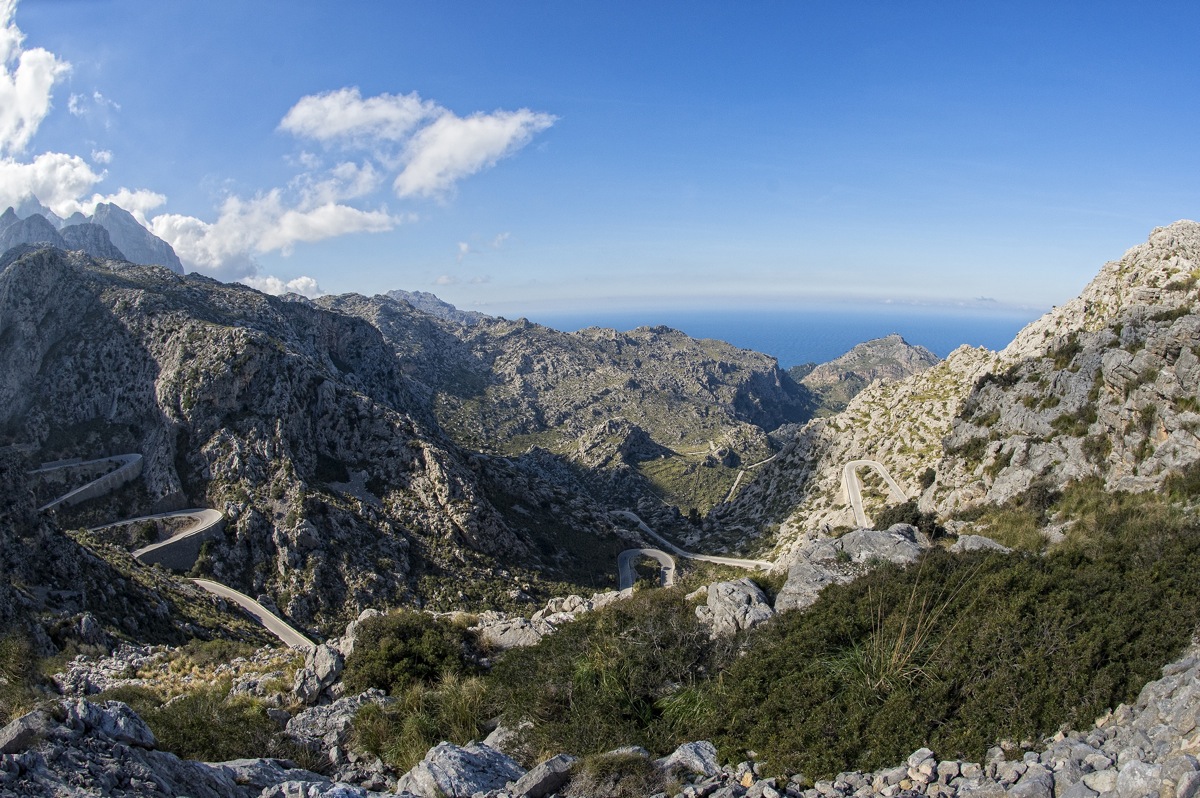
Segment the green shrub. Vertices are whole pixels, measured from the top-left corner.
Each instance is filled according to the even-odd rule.
[[[1088,461],[1094,464],[1099,464],[1103,463],[1112,451],[1112,444],[1110,439],[1105,435],[1088,435],[1083,439],[1082,446],[1082,450],[1085,457]]]
[[[673,717],[671,697],[694,686],[703,675],[712,672],[717,656],[707,634],[681,590],[673,588],[642,593],[582,616],[541,640],[537,646],[507,651],[489,674],[489,695],[511,725],[527,719],[535,722],[527,741],[533,752],[556,753],[565,749],[579,755],[588,755],[635,743],[663,753],[691,737],[678,733],[681,704],[675,704]]]
[[[1087,434],[1090,427],[1098,418],[1096,405],[1088,403],[1073,411],[1069,411],[1059,415],[1051,423],[1051,427],[1057,432],[1075,437],[1081,437]]]
[[[445,619],[414,611],[402,610],[366,620],[358,629],[354,651],[347,659],[343,679],[348,691],[355,693],[374,687],[399,695],[412,684],[432,684],[447,674],[464,675],[478,671],[476,663],[480,655],[474,635],[464,627],[456,625]]]
[[[1077,334],[1072,334],[1066,341],[1051,353],[1055,370],[1061,370],[1066,369],[1071,365],[1075,358],[1082,350],[1082,345],[1079,340]]]
[[[933,549],[921,567],[903,571],[886,565],[851,585],[830,587],[808,612],[784,614],[754,637],[754,645],[723,674],[708,732],[721,746],[723,754],[736,762],[754,749],[771,770],[826,776],[851,768],[873,769],[903,759],[907,752],[926,744],[943,756],[978,760],[997,739],[1039,739],[1065,723],[1084,724],[1118,702],[1129,701],[1160,666],[1186,645],[1200,615],[1200,535],[1121,535],[1096,544],[1091,550],[1070,547],[1039,557],[977,553],[959,558]],[[927,601],[925,638],[915,634],[913,596]],[[903,666],[887,670],[892,651]]]

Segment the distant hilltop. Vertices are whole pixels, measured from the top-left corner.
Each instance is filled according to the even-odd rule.
[[[90,218],[78,212],[64,220],[43,205],[34,197],[16,207],[10,207],[0,215],[0,254],[20,245],[49,245],[68,250],[81,250],[94,257],[121,260],[141,265],[158,265],[181,275],[185,272],[182,263],[171,246],[145,228],[127,211],[115,204],[99,203]]]

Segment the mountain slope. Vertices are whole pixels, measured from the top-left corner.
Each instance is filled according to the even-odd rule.
[[[122,508],[127,516],[169,507],[212,506],[227,514],[226,537],[214,546],[205,566],[221,581],[251,594],[269,593],[287,614],[302,623],[344,621],[367,607],[435,597],[481,569],[517,565],[541,567],[528,539],[516,534],[487,496],[508,486],[502,473],[463,453],[427,421],[428,409],[409,388],[392,351],[374,328],[359,319],[202,278],[49,250],[28,252],[6,266],[0,280],[0,442],[31,445],[37,461],[138,451],[144,455],[144,499]],[[558,522],[584,537],[611,535],[607,521],[589,507],[568,505],[569,514]]]
[[[1166,475],[1200,459],[1200,367],[1200,316],[1197,312],[1197,282],[1200,277],[1200,224],[1184,221],[1153,231],[1147,242],[1105,266],[1080,296],[1027,326],[1002,353],[962,347],[937,366],[896,383],[869,386],[840,415],[808,423],[735,501],[713,512],[723,524],[781,554],[803,546],[807,540],[853,521],[841,492],[841,467],[851,460],[870,459],[883,463],[910,497],[920,498],[920,507],[943,515],[983,503],[1001,504],[1037,484],[1054,490],[1073,480],[1097,477],[1113,490],[1148,490],[1159,486]],[[886,505],[886,495],[876,477],[863,474],[868,516]]]

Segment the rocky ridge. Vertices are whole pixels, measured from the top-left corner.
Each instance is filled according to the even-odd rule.
[[[171,246],[144,227],[128,212],[113,203],[99,203],[90,217],[78,212],[63,220],[36,202],[24,203],[20,213],[10,206],[0,217],[0,253],[22,244],[54,246],[69,250],[81,250],[96,258],[122,260],[144,265],[160,265],[180,275],[184,272],[181,262]]]
[[[795,432],[776,459],[763,467],[757,479],[731,502],[714,510],[714,517],[728,528],[739,530],[743,544],[771,545],[777,554],[795,553],[810,540],[853,522],[841,492],[841,467],[850,460],[869,459],[883,463],[910,497],[919,500],[921,508],[944,515],[982,503],[1001,504],[1036,484],[1058,489],[1070,481],[1098,477],[1111,489],[1144,490],[1156,488],[1167,474],[1200,460],[1200,373],[1197,369],[1200,335],[1196,282],[1200,273],[1200,224],[1180,222],[1154,231],[1146,243],[1130,250],[1121,260],[1106,264],[1079,297],[1027,326],[1002,353],[962,347],[936,366],[898,382],[872,385],[856,396],[838,416],[815,420]],[[882,485],[866,474],[864,499],[869,515],[887,504]]]

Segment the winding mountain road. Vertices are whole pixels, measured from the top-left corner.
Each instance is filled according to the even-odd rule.
[[[863,507],[861,492],[862,485],[857,473],[859,468],[868,467],[877,472],[884,480],[887,486],[890,497],[895,501],[901,503],[907,501],[908,497],[881,463],[871,460],[861,459],[848,462],[843,468],[842,475],[842,487],[844,496],[853,511],[856,525],[860,528],[870,527],[871,523],[865,514]]]
[[[632,588],[636,580],[635,563],[643,557],[655,559],[660,565],[660,584],[665,587],[669,587],[674,584],[676,571],[674,559],[668,554],[658,549],[644,548],[623,550],[618,556],[619,589],[624,590]]]
[[[89,531],[94,531],[141,522],[182,518],[193,519],[193,524],[168,538],[132,552],[132,557],[145,564],[161,564],[175,570],[185,570],[194,565],[203,540],[220,532],[224,521],[224,515],[215,509],[201,508],[143,516],[94,527]],[[316,644],[249,596],[219,583],[204,579],[191,579],[193,583],[206,591],[237,604],[270,632],[291,648],[306,649],[314,648]],[[108,460],[120,463],[121,467],[39,509],[51,509],[85,490],[104,490],[87,496],[101,495],[128,481],[126,473],[118,473],[127,468],[136,468],[139,476],[142,462],[142,455],[133,454],[84,463],[54,464],[30,473],[47,473],[56,469],[91,465]]]
[[[314,648],[316,644],[268,610],[257,601],[233,589],[211,580],[199,579],[191,579],[192,582],[203,589],[220,597],[235,602],[269,631],[291,648],[300,649]]]
[[[650,528],[641,518],[631,511],[621,510],[610,511],[610,515],[622,517],[637,524],[639,530],[653,539],[674,555],[681,558],[727,565],[754,570],[768,570],[775,566],[773,562],[699,554],[683,550]],[[630,551],[642,551],[640,548]]]

